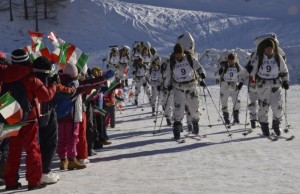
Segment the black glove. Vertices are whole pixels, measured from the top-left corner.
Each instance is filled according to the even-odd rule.
[[[249,74],[252,72],[253,68],[253,66],[252,65],[249,65],[245,66],[246,69]]]
[[[220,76],[223,72],[223,68],[220,68],[219,70],[219,74]]]
[[[136,71],[133,71],[132,74],[135,75]]]
[[[199,75],[201,79],[205,79],[206,77],[207,76],[203,73],[200,73]]]
[[[241,90],[242,86],[243,86],[243,82],[241,82],[237,85],[237,89],[240,90]]]
[[[287,81],[283,81],[282,86],[285,90],[288,90],[289,89],[289,85]]]
[[[161,90],[161,86],[159,86],[161,85],[157,86],[157,90],[160,91]]]
[[[60,78],[58,74],[54,74],[52,77],[48,78],[48,82],[50,83],[59,84],[60,82]]]
[[[147,82],[144,82],[143,85],[143,87],[146,87],[147,86]]]
[[[200,81],[199,84],[200,86],[205,88],[206,87],[206,83],[204,81]]]
[[[173,88],[172,84],[171,86],[170,84],[167,89],[169,90],[167,91],[171,91]]]

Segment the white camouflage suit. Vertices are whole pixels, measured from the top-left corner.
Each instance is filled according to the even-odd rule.
[[[155,107],[156,105],[157,100],[160,100],[161,91],[160,93],[157,89],[157,86],[161,86],[162,82],[162,76],[160,68],[156,69],[158,70],[152,69],[150,69],[149,72],[149,78],[151,89],[151,95],[150,102],[152,107]],[[157,106],[156,108],[158,108]]]
[[[129,67],[130,60],[129,56],[125,55],[121,56],[123,55],[120,55],[119,64],[120,64],[119,69],[120,74],[119,75],[120,80],[124,81],[126,78],[127,80]],[[125,71],[128,73],[124,74],[124,72]]]
[[[149,87],[147,83],[148,75],[148,71],[145,65],[144,64],[142,65],[137,65],[137,68],[135,70],[134,80],[135,86],[135,100],[138,100],[138,95],[140,94],[141,88],[143,85],[147,85],[144,87],[144,91],[150,100],[150,94]]]
[[[194,121],[198,122],[200,117],[199,110],[199,96],[197,88],[198,80],[198,74],[203,73],[205,74],[205,70],[199,62],[192,57],[193,64],[193,68],[189,63],[185,54],[181,62],[176,60],[172,70],[169,65],[167,68],[167,75],[165,85],[166,89],[171,83],[175,89],[173,89],[174,95],[174,108],[175,106],[174,115],[174,122],[182,122],[184,116],[185,110],[185,105],[187,105],[190,113],[193,120]]]
[[[169,91],[164,87],[163,90],[163,96],[162,105],[164,109],[164,115],[167,119],[171,119],[171,118],[173,114],[174,106],[173,95],[174,97],[173,90]],[[165,86],[166,79],[167,75],[167,69],[162,69],[162,85]],[[162,62],[166,64],[166,68],[170,65],[168,61],[166,60]]]
[[[221,69],[222,68],[223,68],[223,72],[220,78],[220,95],[223,113],[228,113],[228,100],[230,96],[232,100],[233,109],[234,111],[239,110],[240,110],[240,101],[238,98],[238,93],[237,85],[239,82],[243,82],[242,74],[243,70],[243,69],[236,61],[234,65],[229,65],[229,61],[225,61],[220,64]]]
[[[268,117],[269,107],[271,106],[273,114],[273,120],[282,121],[282,97],[281,90],[282,92],[281,86],[283,81],[289,81],[289,76],[287,66],[283,59],[279,54],[279,61],[280,65],[278,65],[276,61],[274,56],[269,59],[264,53],[262,63],[259,68],[259,63],[257,57],[253,64],[253,70],[251,74],[255,77],[255,79],[257,86],[257,91],[259,108],[258,113],[258,119],[260,123],[268,123]]]

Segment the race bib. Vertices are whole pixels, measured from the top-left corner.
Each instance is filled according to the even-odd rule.
[[[224,81],[229,82],[234,82],[238,81],[239,72],[238,72],[236,67],[228,67],[227,71],[224,73],[223,77]]]
[[[110,63],[114,65],[118,65],[119,61],[119,59],[116,55],[114,58],[113,56],[110,60]]]
[[[176,82],[183,82],[190,81],[194,79],[194,72],[192,68],[186,59],[185,59],[181,62],[176,62],[176,64],[174,66],[173,73],[173,77]]]
[[[265,56],[260,67],[257,74],[260,78],[267,79],[274,79],[278,78],[279,74],[279,68],[277,63],[274,57],[270,58],[272,59],[268,59]]]
[[[151,58],[148,56],[143,56],[143,59],[144,63],[150,63],[151,62]]]
[[[151,80],[156,81],[158,81],[160,76],[160,71],[159,70],[155,71],[153,69],[150,76]]]
[[[147,71],[143,68],[138,68],[137,71],[136,77],[137,75],[137,77],[141,77],[145,76],[146,72]]]

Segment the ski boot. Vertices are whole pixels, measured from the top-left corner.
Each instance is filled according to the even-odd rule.
[[[256,128],[256,120],[250,120],[251,128],[254,129]]]
[[[134,100],[135,105],[137,106],[138,105],[138,101],[136,100]]]
[[[233,115],[234,121],[232,122],[236,123],[240,123],[239,116],[239,110],[235,110],[233,111]]]
[[[230,123],[229,117],[229,113],[227,112],[223,112],[223,118],[226,125],[229,125]]]
[[[193,132],[193,125],[192,124],[188,124],[187,127],[188,132],[191,133]]]
[[[193,132],[191,132],[195,135],[198,135],[199,133],[199,125],[198,121],[193,121],[192,124],[193,128]]]
[[[281,134],[280,128],[279,124],[280,126],[280,121],[276,120],[273,120],[272,125],[272,129],[273,129],[275,134],[278,136],[282,135]]]
[[[155,116],[155,107],[152,107],[152,116]]]
[[[128,87],[128,79],[125,79],[125,87]]]
[[[268,123],[264,123],[262,122],[260,123],[261,127],[261,128],[263,135],[268,137],[269,135],[270,137],[270,133]]]
[[[167,118],[166,121],[168,126],[171,126],[172,124],[171,119]]]
[[[174,140],[179,140],[180,138],[180,133],[182,130],[182,123],[179,121],[175,121],[173,127]]]

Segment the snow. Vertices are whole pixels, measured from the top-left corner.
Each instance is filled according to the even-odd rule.
[[[144,111],[129,104],[121,115],[117,111],[117,126],[113,129],[109,128],[108,132],[113,144],[97,151],[98,155],[90,158],[91,162],[87,169],[75,171],[59,171],[59,162],[57,157],[54,162],[54,171],[60,175],[61,179],[58,184],[50,185],[46,188],[31,193],[197,193],[300,193],[299,183],[300,177],[299,131],[295,128],[300,124],[299,120],[300,70],[299,62],[300,58],[300,1],[294,0],[263,1],[257,0],[171,0],[157,1],[135,0],[72,0],[57,14],[58,21],[40,22],[40,28],[45,36],[52,31],[56,32],[61,38],[74,44],[90,55],[89,66],[103,66],[102,59],[107,56],[108,46],[126,44],[131,46],[135,40],[148,41],[157,48],[160,54],[167,56],[172,50],[176,39],[182,32],[190,31],[195,38],[197,51],[200,55],[208,51],[208,55],[200,59],[208,74],[209,89],[216,104],[218,106],[219,89],[215,84],[216,61],[223,52],[233,50],[237,52],[242,66],[246,63],[247,56],[254,48],[254,37],[270,32],[275,32],[287,57],[291,83],[295,84],[288,91],[288,120],[292,127],[286,136],[295,135],[296,139],[289,142],[282,139],[274,142],[258,136],[259,128],[247,136],[243,137],[244,126],[234,126],[230,130],[233,135],[230,140],[224,126],[200,127],[200,133],[208,136],[198,141],[188,138],[184,144],[178,144],[170,140],[172,136],[172,129],[166,126],[165,119],[160,133],[153,136],[154,123],[149,104],[143,103]],[[0,33],[1,49],[9,54],[12,50],[31,44],[27,29],[34,30],[34,23],[24,21],[16,11],[15,22],[8,22],[8,12],[0,12]],[[218,114],[209,96],[207,96],[208,108],[211,123],[218,123]],[[245,122],[246,108],[246,86],[241,93],[242,100],[241,121]],[[207,110],[203,110],[203,96],[200,100],[201,114],[200,126],[208,124]],[[24,175],[25,168],[22,164],[20,176],[22,184],[27,185]],[[45,39],[46,44],[52,49],[51,42]],[[14,193],[3,191],[4,187],[0,187],[0,193]],[[25,186],[20,192],[27,191]],[[158,125],[161,120],[161,114],[158,119]]]
[[[171,141],[172,129],[166,126],[165,119],[161,128],[161,132],[153,136],[154,122],[155,117],[151,116],[150,105],[142,102],[142,94],[139,100],[143,107],[144,111],[129,103],[122,115],[117,111],[117,123],[114,129],[108,128],[108,134],[113,144],[97,151],[98,155],[89,158],[91,162],[86,169],[73,171],[59,171],[59,162],[57,157],[54,162],[54,171],[60,175],[61,180],[57,184],[49,185],[45,188],[31,193],[96,193],[221,193],[273,193],[299,193],[300,189],[298,184],[300,179],[300,158],[299,149],[300,143],[298,139],[300,133],[296,126],[300,125],[298,111],[300,107],[298,100],[300,93],[300,86],[292,86],[288,92],[288,120],[291,125],[290,132],[284,136],[296,135],[295,140],[291,141],[280,140],[273,142],[256,134],[262,133],[258,127],[254,132],[245,137],[241,134],[245,130],[244,126],[234,126],[229,130],[233,135],[230,139],[224,126],[204,127],[199,128],[201,135],[207,134],[207,138],[203,138],[199,141],[186,137],[186,143],[181,144]],[[211,124],[218,123],[218,114],[213,105],[210,97],[206,95]],[[240,118],[243,124],[245,120],[246,96],[246,87],[241,92],[242,102]],[[217,106],[218,106],[219,87],[210,85],[209,90]],[[209,124],[207,117],[206,110],[202,110],[202,98],[200,102],[201,113],[200,126]],[[21,181],[23,185],[27,184],[24,178],[24,166],[21,171]],[[27,191],[25,186],[20,192]],[[158,120],[158,126],[161,120],[160,114]],[[2,186],[0,192],[9,193],[4,191]]]

